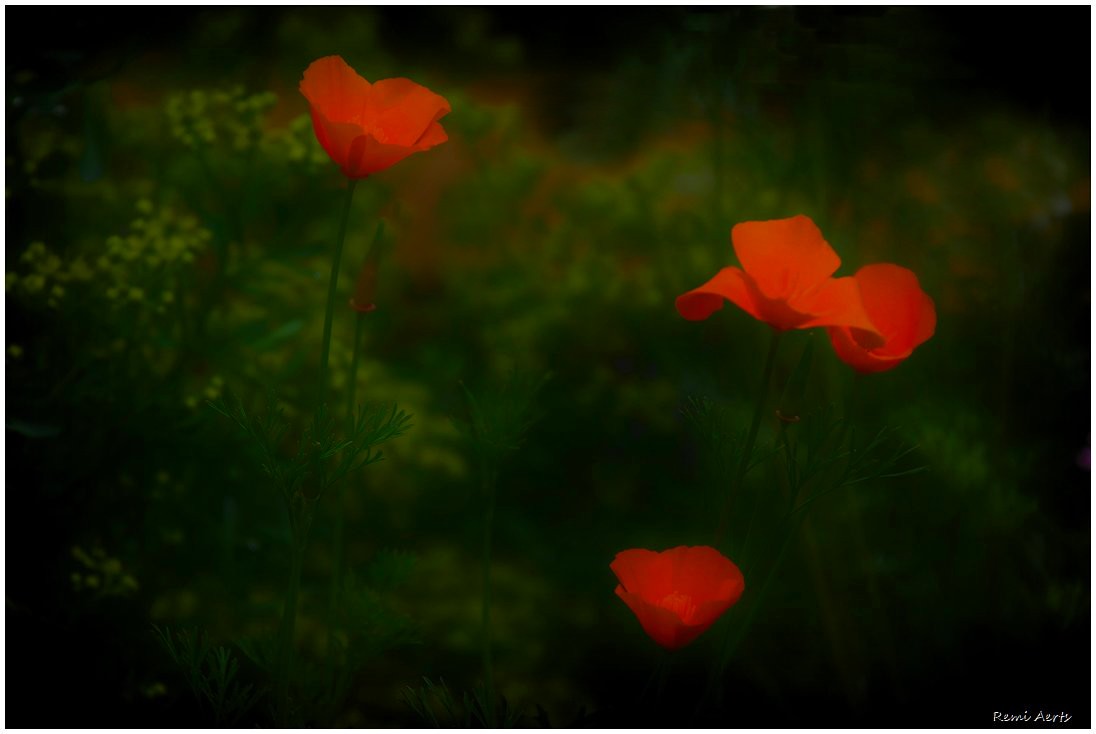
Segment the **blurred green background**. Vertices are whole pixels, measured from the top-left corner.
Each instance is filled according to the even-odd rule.
[[[725,725],[990,725],[993,711],[1062,710],[1087,727],[1090,707],[1090,314],[1089,28],[1086,10],[964,12],[933,9],[506,10],[501,8],[94,10],[12,8],[6,15],[7,723],[17,726],[207,725],[215,721],[157,640],[152,625],[197,630],[235,651],[242,679],[263,684],[247,642],[274,633],[280,613],[288,553],[285,513],[244,436],[206,404],[232,393],[254,407],[274,388],[290,420],[302,419],[316,378],[327,274],[342,199],[341,176],[316,142],[296,83],[312,59],[338,53],[369,80],[405,75],[449,99],[448,142],[361,183],[351,212],[332,356],[335,390],[346,389],[353,320],[344,300],[380,218],[386,223],[376,311],[368,319],[357,392],[362,399],[399,401],[415,425],[347,488],[347,564],[363,582],[360,663],[332,722],[350,727],[419,725],[400,691],[442,678],[458,694],[478,681],[481,502],[470,449],[455,425],[465,410],[460,383],[487,393],[507,374],[552,375],[535,399],[537,421],[501,469],[495,525],[495,683],[528,725],[629,725],[658,652],[617,597],[608,564],[619,549],[709,543],[722,489],[704,470],[703,443],[681,415],[690,397],[711,397],[747,425],[768,338],[765,327],[731,306],[701,324],[679,318],[673,299],[734,261],[728,235],[735,222],[808,214],[842,258],[841,276],[881,260],[913,269],[938,308],[937,334],[895,371],[855,380],[818,333],[793,332],[783,342],[774,384],[784,385],[808,339],[817,341],[807,400],[811,408],[854,404],[865,430],[893,426],[928,471],[822,499],[790,549],[763,610],[729,667]],[[322,649],[333,505],[321,502],[305,564],[298,648],[304,661]],[[650,724],[686,725],[722,625],[676,656]],[[269,723],[258,705],[240,723]]]

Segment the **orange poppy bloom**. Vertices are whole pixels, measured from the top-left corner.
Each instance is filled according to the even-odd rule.
[[[687,320],[703,320],[722,307],[724,300],[730,301],[754,317],[778,330],[801,329],[824,326],[848,326],[874,333],[874,328],[863,308],[855,281],[851,277],[831,278],[841,261],[811,219],[802,214],[788,219],[740,223],[734,226],[731,235],[734,250],[743,268],[725,267],[707,283],[678,297],[676,303],[678,312]]]
[[[934,301],[923,292],[915,273],[905,268],[891,264],[873,264],[861,268],[854,277],[859,287],[864,308],[875,326],[879,336],[862,332],[857,328],[837,327],[827,329],[837,357],[862,373],[880,372],[892,369],[909,357],[915,348],[935,334],[936,316]]]
[[[315,60],[306,70],[300,83],[300,91],[309,101],[315,134],[322,147],[348,178],[358,179],[388,168],[408,156],[445,142],[448,138],[438,120],[450,111],[450,105],[444,98],[407,79],[401,78],[381,80],[371,84],[360,76],[338,55]]]
[[[679,546],[660,553],[641,549],[626,550],[617,554],[610,566],[620,583],[615,592],[635,613],[646,633],[661,646],[673,650],[689,644],[707,629],[730,607],[737,602],[744,589],[744,578],[737,566],[713,548],[705,546],[693,547]]]

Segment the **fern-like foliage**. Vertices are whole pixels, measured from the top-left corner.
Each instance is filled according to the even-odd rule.
[[[680,410],[682,416],[697,439],[702,465],[713,485],[722,488],[730,485],[741,460],[745,431],[738,429],[744,419],[725,404],[704,396],[690,396]],[[755,446],[746,469],[746,474],[769,459],[777,452],[778,448],[758,442]]]
[[[238,680],[239,663],[232,651],[225,647],[212,645],[207,635],[199,631],[184,630],[174,633],[170,628],[154,626],[153,631],[163,647],[181,671],[193,694],[201,704],[208,706],[216,726],[232,726],[242,719],[264,695],[266,691],[249,684],[243,684]]]
[[[490,463],[496,463],[505,455],[520,447],[528,430],[541,417],[534,409],[534,400],[548,379],[549,375],[537,376],[512,371],[494,390],[482,390],[478,395],[461,382],[467,408],[467,418],[453,418],[454,424],[471,442],[480,458]]]
[[[389,601],[390,593],[403,584],[413,570],[414,558],[408,554],[384,552],[370,563],[360,578],[349,572],[344,580],[339,617],[339,625],[349,668],[354,669],[388,649],[418,642],[417,630],[410,617],[400,611]]]
[[[781,426],[778,444],[785,454],[784,467],[793,500],[799,499],[790,511],[799,514],[820,498],[847,487],[882,480],[910,476],[927,470],[926,466],[909,464],[908,460],[918,447],[902,443],[898,428],[884,427],[876,432],[865,442],[845,418],[838,417],[832,405],[805,417],[796,427]]]
[[[213,409],[234,421],[252,441],[258,452],[261,467],[291,505],[302,500],[316,500],[335,484],[356,470],[382,460],[385,456],[377,448],[380,444],[398,437],[411,428],[411,416],[393,403],[368,403],[360,406],[349,425],[346,435],[340,436],[334,421],[324,405],[320,407],[303,430],[294,448],[286,446],[289,426],[274,394],[269,393],[265,411],[251,415],[237,396],[231,395],[226,400],[209,403]]]
[[[408,686],[402,692],[404,701],[425,725],[434,728],[486,728],[488,720],[486,691],[482,685],[478,686],[471,692],[466,691],[458,698],[451,691],[443,679],[436,684],[424,676],[422,686],[415,688]],[[511,706],[505,697],[501,697],[496,710],[499,728],[514,728],[521,726],[525,717],[522,711]]]

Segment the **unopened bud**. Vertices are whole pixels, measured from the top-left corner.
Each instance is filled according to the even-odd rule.
[[[350,307],[361,313],[366,313],[376,310],[375,300],[378,268],[377,258],[371,253],[360,270],[355,286],[354,293],[349,302]]]

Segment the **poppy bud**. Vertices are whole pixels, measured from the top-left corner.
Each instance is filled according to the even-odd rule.
[[[382,219],[378,224],[377,229],[355,284],[354,293],[348,304],[359,313],[366,313],[376,310],[375,300],[381,248],[382,237],[384,230],[384,222]]]
[[[367,313],[376,310],[375,300],[378,266],[378,260],[372,252],[363,264],[355,284],[354,293],[348,303],[352,308],[360,313]]]

